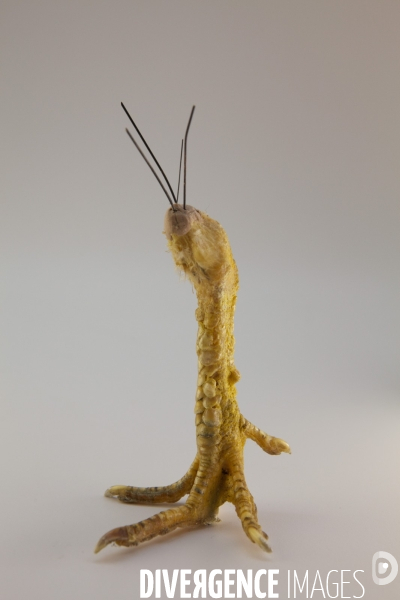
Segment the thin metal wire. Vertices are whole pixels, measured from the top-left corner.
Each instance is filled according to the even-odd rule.
[[[152,166],[135,140],[129,130],[126,128],[125,130],[128,135],[143,158],[151,170],[158,181],[160,185],[164,191],[171,205],[173,210],[175,211],[174,205],[166,189],[157,174]]]
[[[176,203],[177,201],[174,192],[170,184],[168,179],[159,163],[138,128],[125,106],[121,101],[121,105],[135,129],[138,134],[149,152],[159,169],[163,176],[169,188],[173,198]]]
[[[193,106],[191,112],[186,130],[184,141],[184,186],[183,195],[184,193],[183,207],[186,211],[186,184],[187,162],[187,140],[188,134],[192,119],[195,108],[195,106]]]
[[[181,146],[180,161],[179,170],[178,183],[176,199],[176,202],[178,202],[179,196],[180,183],[181,175],[182,156],[183,150],[183,144],[184,142],[182,138]]]

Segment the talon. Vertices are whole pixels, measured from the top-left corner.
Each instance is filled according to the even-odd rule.
[[[112,486],[105,491],[104,496],[106,497],[113,498],[117,498],[126,490],[126,486],[118,485],[114,485],[116,486]]]
[[[133,544],[129,544],[129,540],[128,533],[126,527],[120,527],[110,531],[101,537],[95,548],[94,553],[98,553],[104,548],[111,543],[115,543],[120,546],[127,546]]]
[[[279,453],[283,452],[291,454],[291,450],[289,444],[283,440],[279,438],[274,438],[272,442],[271,441],[271,445],[275,450],[276,448],[276,454],[281,454]]]
[[[267,542],[268,536],[265,532],[259,530],[253,527],[249,527],[248,532],[248,534],[251,540],[259,546],[260,548],[269,553],[273,552]]]

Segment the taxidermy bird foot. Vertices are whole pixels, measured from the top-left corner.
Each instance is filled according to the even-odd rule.
[[[122,546],[133,546],[179,528],[210,524],[215,521],[220,506],[226,502],[233,504],[247,538],[269,553],[268,538],[258,522],[256,505],[246,483],[244,473],[243,449],[247,439],[253,440],[266,452],[272,455],[290,452],[290,447],[284,440],[269,435],[256,427],[241,415],[236,397],[236,383],[241,379],[234,363],[234,314],[239,283],[237,267],[233,257],[228,238],[221,225],[206,214],[186,204],[186,145],[188,132],[194,111],[193,107],[186,131],[184,145],[184,204],[179,204],[165,175],[143,137],[139,134],[164,177],[173,197],[173,201],[155,171],[129,132],[130,137],[150,167],[167,195],[171,205],[165,217],[164,230],[175,265],[191,282],[196,292],[198,304],[195,314],[198,325],[196,347],[198,374],[194,407],[197,455],[187,473],[177,482],[169,486],[144,488],[116,485],[106,490],[106,495],[126,503],[173,503],[188,495],[185,504],[161,512],[136,524],[116,528],[105,534],[98,542],[95,553],[112,543]],[[177,326],[181,326],[179,313],[174,318]],[[138,129],[127,111],[123,107],[138,133]]]
[[[219,506],[228,501],[234,504],[238,516],[241,521],[243,529],[249,539],[266,552],[272,552],[267,542],[268,536],[262,529],[258,522],[256,505],[245,481],[242,453],[242,444],[246,438],[254,440],[263,450],[275,456],[283,452],[290,453],[290,447],[286,442],[263,432],[241,416],[239,430],[242,441],[230,456],[218,454],[208,456],[201,452],[196,457],[188,471],[179,481],[168,486],[143,488],[139,487],[116,485],[106,490],[105,496],[117,499],[125,503],[170,503],[179,501],[184,495],[189,494],[185,505],[163,511],[136,524],[119,527],[108,532],[100,539],[95,549],[96,553],[111,543],[121,546],[135,546],[140,543],[180,528],[211,524],[219,521],[217,515]]]

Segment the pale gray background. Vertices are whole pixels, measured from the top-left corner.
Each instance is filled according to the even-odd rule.
[[[280,597],[285,597],[286,569],[306,570],[364,569],[365,599],[394,600],[400,596],[400,580],[379,588],[371,582],[372,553],[383,549],[400,558],[399,401],[399,208],[400,4],[397,0],[351,1],[91,1],[2,1],[1,6],[1,304],[2,308],[1,543],[1,595],[8,600],[139,598],[139,569],[176,568],[280,568]],[[197,105],[189,142],[188,202],[219,220],[228,231],[241,278],[236,321],[236,363],[243,376],[238,388],[241,411],[261,428],[292,443],[292,456],[270,457],[250,442],[246,448],[246,476],[275,553],[268,557],[246,539],[231,506],[221,508],[222,523],[215,527],[174,534],[132,550],[109,548],[96,557],[91,552],[98,538],[109,529],[148,517],[159,507],[126,506],[101,496],[110,484],[163,485],[180,478],[196,453],[192,410],[196,375],[194,297],[189,284],[178,280],[161,231],[167,200],[123,130],[129,124],[118,102],[124,100],[171,179],[176,186],[180,144],[192,103]]]

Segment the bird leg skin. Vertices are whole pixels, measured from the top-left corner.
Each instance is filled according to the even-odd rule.
[[[199,462],[197,456],[187,473],[178,481],[168,486],[160,487],[150,487],[144,488],[118,485],[110,487],[104,494],[106,497],[115,498],[125,503],[172,503],[176,502],[189,493],[194,481],[197,471]]]
[[[198,378],[194,411],[195,415],[197,454],[187,473],[178,481],[170,486],[143,488],[118,485],[108,489],[105,495],[127,503],[173,503],[188,494],[185,504],[159,513],[138,523],[114,529],[104,535],[97,544],[95,553],[111,543],[121,546],[133,546],[179,528],[208,524],[217,520],[219,507],[227,501],[233,504],[247,538],[269,553],[268,537],[258,523],[256,505],[245,481],[243,451],[247,439],[253,440],[268,454],[290,453],[290,446],[283,440],[264,433],[241,415],[236,398],[236,384],[240,376],[234,364],[234,342],[233,327],[238,281],[238,273],[227,236],[219,223],[192,207],[175,204],[166,214],[164,229],[175,264],[184,273],[194,286],[198,301],[196,316],[198,323],[197,348],[198,364]]]

